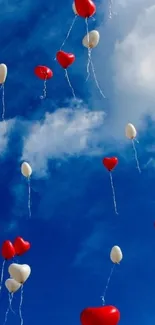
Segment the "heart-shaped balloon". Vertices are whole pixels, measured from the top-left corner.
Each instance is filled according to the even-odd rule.
[[[88,18],[94,15],[96,11],[96,6],[92,0],[76,0],[74,1],[76,10],[79,16],[83,17],[84,18]]]
[[[12,293],[16,292],[21,286],[21,283],[19,283],[15,280],[11,278],[10,278],[5,281],[5,285],[9,292]]]
[[[19,283],[23,284],[28,278],[30,276],[31,270],[30,266],[26,264],[20,265],[22,264],[20,264],[13,263],[9,266],[8,271],[11,277]]]
[[[15,255],[15,249],[12,243],[10,242],[12,241],[7,240],[3,242],[2,247],[1,253],[4,259],[8,260],[9,259],[13,258]]]
[[[30,248],[30,244],[27,240],[26,242],[22,237],[17,237],[14,242],[13,244],[15,249],[16,255],[21,255],[28,251]]]
[[[65,69],[67,69],[75,60],[75,55],[71,53],[69,53],[62,51],[58,51],[56,55],[56,58],[59,64]]]
[[[116,157],[107,157],[105,158],[104,158],[102,162],[103,162],[103,164],[108,171],[112,171],[116,166],[118,163],[118,158]]]
[[[120,313],[118,309],[116,307],[112,306],[102,306],[100,307],[93,307],[87,308],[83,310],[80,316],[80,320],[82,325],[117,325],[120,319]]]
[[[7,75],[7,66],[6,65],[2,63],[1,65],[0,63],[0,84],[3,84],[5,82]]]
[[[51,78],[53,75],[53,73],[51,69],[45,66],[38,65],[40,66],[37,66],[34,70],[35,75],[39,78],[43,80],[47,80]]]

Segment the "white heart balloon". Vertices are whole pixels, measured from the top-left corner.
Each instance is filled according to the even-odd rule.
[[[11,277],[19,283],[23,284],[28,278],[30,276],[31,270],[30,266],[26,264],[21,264],[23,265],[19,264],[13,263],[9,266],[8,271]]]
[[[110,254],[110,258],[113,263],[119,264],[121,261],[123,257],[122,251],[121,250],[119,246],[114,246],[111,251]]]
[[[32,173],[32,169],[30,165],[26,162],[23,162],[21,166],[21,174],[22,172],[23,176],[28,177],[30,177]]]
[[[10,278],[5,281],[5,285],[8,290],[10,293],[14,293],[18,290],[20,289],[21,285],[21,283],[19,283],[15,280],[11,278]]]
[[[129,137],[127,138],[132,139],[136,138],[137,133],[136,129],[133,124],[129,123],[126,125],[125,131],[126,135],[126,137]]]
[[[100,35],[98,31],[97,30],[93,30],[89,32],[88,35],[85,36],[82,41],[83,46],[87,48],[95,48],[98,44],[100,39]]]
[[[0,84],[3,84],[5,82],[7,75],[7,66],[6,65],[2,63],[1,65],[0,63]]]

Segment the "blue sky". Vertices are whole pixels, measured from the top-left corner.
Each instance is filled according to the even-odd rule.
[[[99,30],[101,39],[98,47],[93,50],[92,57],[99,82],[106,96],[105,101],[100,95],[92,78],[86,83],[87,50],[83,48],[81,42],[86,33],[84,19],[78,18],[63,50],[76,54],[76,60],[68,72],[78,100],[76,104],[72,99],[70,90],[64,76],[64,72],[53,58],[59,49],[73,20],[72,2],[40,0],[28,1],[1,0],[0,23],[1,34],[0,41],[0,61],[8,66],[8,75],[5,85],[5,93],[7,133],[2,122],[0,124],[0,153],[1,163],[0,174],[1,216],[0,220],[1,234],[1,241],[21,236],[30,241],[33,247],[27,254],[21,257],[20,262],[29,264],[33,272],[24,287],[23,315],[25,324],[34,322],[40,325],[48,321],[56,325],[65,324],[80,324],[79,316],[82,309],[88,306],[101,306],[101,298],[111,267],[109,255],[112,246],[117,245],[121,247],[123,254],[123,262],[115,269],[106,297],[106,303],[115,305],[121,312],[121,325],[155,324],[154,305],[155,287],[154,283],[155,265],[154,259],[155,231],[153,224],[155,220],[154,212],[155,204],[154,188],[155,148],[154,144],[155,136],[155,112],[155,6],[153,0],[114,0],[113,9],[117,14],[112,20],[108,20],[108,0],[96,1],[97,9],[94,21],[90,19],[89,28]],[[119,216],[115,215],[108,172],[102,167],[102,158],[106,156],[118,156],[119,163],[113,174]],[[32,218],[28,220],[27,199],[27,185],[19,170],[22,160],[28,161],[34,170],[31,181],[32,193]],[[141,176],[137,171],[131,144],[125,137],[125,125],[130,122],[137,128],[139,142],[136,146],[142,171]],[[42,102],[39,97],[42,92],[43,83],[34,74],[34,67],[40,64],[48,66],[53,70],[54,76],[47,84],[47,99]],[[4,287],[0,300],[0,318],[3,322],[8,301],[7,292]],[[17,315],[10,314],[7,324],[16,324],[20,322]],[[14,309],[18,310],[20,293],[16,293],[14,300]],[[5,279],[9,276],[5,268]]]

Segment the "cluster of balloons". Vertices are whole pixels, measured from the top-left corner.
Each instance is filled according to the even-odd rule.
[[[91,54],[92,49],[96,47],[98,44],[100,39],[100,35],[98,31],[97,30],[93,30],[89,32],[88,27],[88,18],[92,17],[95,14],[96,10],[96,6],[93,1],[87,0],[82,1],[80,0],[75,0],[75,2],[73,2],[72,8],[75,15],[75,17],[65,40],[62,44],[59,51],[56,54],[56,58],[55,58],[59,64],[65,71],[65,76],[71,89],[73,97],[76,99],[75,93],[70,81],[67,70],[74,62],[76,58],[75,54],[66,52],[62,50],[69,36],[74,24],[77,17],[79,16],[83,18],[85,18],[86,26],[86,30],[87,34],[83,37],[82,42],[83,46],[87,48],[88,50],[87,76],[87,81],[88,79],[90,74],[89,67],[91,66],[97,88],[98,88],[103,98],[105,98],[105,96],[99,86],[96,76],[94,66],[92,61]],[[41,97],[42,99],[46,97],[46,81],[51,78],[53,77],[53,72],[49,67],[41,65],[40,65],[36,67],[34,71],[36,76],[44,81],[43,95]]]
[[[19,314],[21,322],[21,325],[23,324],[23,320],[21,308],[22,308],[23,296],[23,285],[29,277],[31,272],[31,270],[30,266],[26,264],[13,263],[9,265],[8,270],[10,277],[6,279],[5,283],[5,287],[7,288],[9,295],[9,305],[6,311],[4,324],[6,324],[9,311],[13,312],[12,307],[12,302],[14,293],[21,289],[21,295],[19,307]],[[9,240],[7,240],[3,242],[1,250],[1,254],[4,259],[3,266],[2,264],[1,279],[0,290],[1,292],[2,288],[4,273],[5,262],[10,259],[14,258],[16,256],[20,256],[24,254],[30,249],[31,245],[28,241],[26,241],[21,237],[16,237],[13,243]]]
[[[67,70],[76,60],[75,54],[63,51],[62,49],[73,27],[75,20],[79,16],[85,19],[86,27],[86,34],[82,39],[82,44],[88,51],[87,74],[87,81],[90,74],[90,67],[91,67],[96,85],[100,92],[100,93],[104,99],[105,96],[100,88],[97,80],[91,55],[92,49],[96,47],[100,40],[100,33],[96,30],[89,31],[88,20],[91,17],[96,13],[96,4],[91,0],[75,0],[72,7],[75,17],[70,29],[65,40],[56,54],[56,59],[59,64],[65,71],[65,76],[72,91],[73,97],[76,98],[75,93],[70,81]],[[106,293],[115,265],[120,263],[123,257],[122,252],[119,246],[113,246],[110,253],[110,258],[113,264],[102,299],[103,303],[103,306],[86,308],[81,312],[80,319],[82,325],[117,325],[120,319],[120,312],[115,306],[104,306]],[[9,265],[8,270],[10,277],[5,280],[5,285],[10,295],[9,298],[9,307],[4,318],[6,323],[8,313],[11,309],[11,305],[14,293],[20,289],[21,289],[21,299],[19,309],[19,313],[21,321],[21,325],[23,324],[23,320],[21,312],[21,308],[23,297],[23,285],[29,277],[31,273],[30,265],[24,264],[13,263]],[[12,244],[12,241],[7,240],[3,243],[1,253],[4,259],[1,276],[1,284],[0,291],[1,289],[3,280],[4,266],[5,261],[21,255],[27,252],[30,248],[30,243],[26,241],[21,237],[17,237]],[[46,98],[47,93],[46,82],[53,77],[53,71],[48,67],[44,65],[38,65],[34,70],[35,75],[39,78],[44,81],[43,95],[39,98],[43,99]],[[114,186],[112,176],[112,172],[118,163],[118,157],[105,157],[102,162],[105,168],[109,171],[111,183],[115,213],[118,214],[117,210]],[[28,202],[29,216],[31,216],[31,201],[30,196],[31,194],[30,179],[32,172],[32,168],[27,162],[23,162],[21,166],[21,174],[28,179]],[[125,131],[126,137],[130,139],[132,142],[133,147],[138,170],[141,172],[139,165],[137,154],[134,141],[136,137],[137,132],[133,124],[130,123],[126,125]],[[7,66],[4,64],[0,64],[0,83],[2,91],[2,106],[3,104],[2,119],[4,120],[5,111],[4,94],[4,86],[7,75]]]
[[[24,240],[22,237],[16,237],[16,238],[13,243],[9,240],[4,241],[2,245],[1,253],[4,259],[7,260],[14,258],[16,255],[18,256],[22,255],[27,252],[30,248],[30,246],[31,246],[29,242]]]

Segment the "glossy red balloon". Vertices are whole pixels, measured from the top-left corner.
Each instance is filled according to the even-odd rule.
[[[105,158],[104,158],[102,162],[103,162],[103,164],[108,171],[112,171],[116,166],[118,163],[118,158],[116,157],[107,157]]]
[[[17,237],[14,242],[13,245],[15,249],[16,255],[21,255],[27,252],[30,248],[30,244],[27,240],[26,242],[22,237]]]
[[[59,64],[65,69],[67,69],[75,60],[75,58],[74,54],[65,52],[63,51],[58,51],[56,55],[56,58]]]
[[[118,309],[116,307],[112,306],[102,306],[100,307],[93,307],[87,308],[83,310],[80,316],[80,320],[82,325],[117,325],[120,319],[120,313]]]
[[[83,17],[84,18],[88,18],[94,15],[96,11],[96,6],[92,0],[76,0],[74,1],[76,10],[79,16]]]
[[[34,70],[35,75],[39,78],[43,80],[47,80],[51,78],[53,75],[53,73],[51,69],[45,66],[38,65],[40,66],[37,66]]]
[[[1,253],[4,259],[8,260],[9,259],[13,258],[15,255],[15,249],[12,243],[10,242],[12,241],[7,240],[3,242],[2,246]]]

